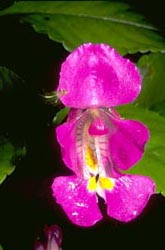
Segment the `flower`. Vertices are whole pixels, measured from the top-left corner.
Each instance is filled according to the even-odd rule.
[[[63,159],[67,167],[74,173],[70,176],[56,177],[52,185],[53,195],[57,201],[62,207],[72,222],[81,226],[89,226],[93,225],[103,217],[98,205],[99,197],[103,199],[107,205],[107,214],[111,217],[120,221],[127,222],[137,217],[146,205],[151,195],[154,193],[155,187],[153,180],[146,176],[124,174],[123,171],[128,169],[138,162],[143,156],[145,145],[149,138],[149,131],[145,125],[135,120],[125,120],[115,111],[113,107],[133,101],[139,94],[141,87],[141,76],[136,66],[127,59],[123,58],[112,48],[104,44],[88,44],[82,45],[70,54],[66,60],[62,65],[61,69],[59,85],[57,89],[58,96],[64,105],[72,107],[66,122],[56,128],[57,139],[61,147]]]
[[[34,249],[37,250],[61,250],[61,248],[62,236],[61,229],[56,225],[50,225],[52,226],[47,226],[44,228],[45,242],[41,242],[41,241],[37,239],[35,243],[35,245]]]
[[[123,222],[127,222],[137,217],[146,205],[150,197],[154,192],[155,185],[153,181],[148,177],[136,175],[122,174],[121,171],[129,168],[142,157],[144,146],[149,136],[147,128],[139,122],[131,120],[124,120],[115,113],[115,115],[104,109],[89,109],[84,111],[80,110],[72,110],[68,118],[67,122],[59,126],[56,130],[58,140],[62,148],[63,159],[65,163],[76,175],[61,177],[56,177],[52,185],[53,195],[64,210],[72,222],[81,226],[91,226],[101,219],[102,215],[99,209],[98,202],[98,196],[104,199],[107,206],[107,212],[109,216]]]

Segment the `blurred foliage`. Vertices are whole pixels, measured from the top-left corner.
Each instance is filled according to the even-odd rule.
[[[119,107],[118,110],[123,117],[129,119],[134,119],[142,122],[148,126],[150,133],[150,139],[146,146],[144,156],[131,170],[127,171],[127,172],[135,174],[139,174],[149,176],[155,181],[156,185],[156,191],[161,194],[165,195],[165,184],[164,180],[165,172],[165,153],[164,155],[165,147],[165,135],[164,131],[165,125],[165,118],[160,116],[158,113],[149,111],[150,110],[140,108],[133,105],[124,105],[126,106]]]
[[[6,179],[7,175],[11,174],[14,171],[17,160],[20,160],[25,154],[26,150],[24,146],[18,145],[15,144],[10,137],[9,132],[5,119],[6,116],[11,116],[11,114],[10,113],[6,114],[7,111],[8,113],[8,100],[10,99],[14,92],[16,92],[19,87],[23,88],[22,87],[24,84],[23,80],[16,74],[12,71],[8,69],[5,67],[0,67],[0,96],[1,100],[0,105],[1,105],[0,110],[1,117],[0,132],[0,184]]]
[[[97,1],[94,3],[91,1],[39,1],[27,1],[22,1],[20,2],[16,2],[10,7],[0,12],[0,15],[19,15],[20,20],[30,23],[36,31],[48,35],[50,39],[62,43],[65,49],[70,51],[79,45],[86,42],[101,43],[107,43],[114,47],[122,54],[151,51],[153,52],[162,51],[165,49],[165,45],[162,38],[156,33],[157,29],[153,26],[145,21],[143,16],[141,16],[131,10],[129,5],[120,2],[102,1]]]
[[[15,147],[9,140],[4,137],[0,136],[0,184],[6,179],[7,175],[11,174],[14,170],[17,162],[25,155],[26,151],[25,147]]]
[[[149,108],[153,107],[162,101],[165,100],[165,70],[164,72],[165,66],[165,54],[157,53],[153,53],[151,54],[142,56],[138,62],[138,66],[141,71],[143,77],[143,81],[142,90],[140,95],[136,101],[137,105],[145,108]]]

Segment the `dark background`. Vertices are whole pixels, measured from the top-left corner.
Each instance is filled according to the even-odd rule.
[[[51,125],[51,120],[60,107],[54,107],[46,103],[41,95],[47,91],[51,91],[55,89],[58,82],[59,71],[61,63],[68,54],[63,48],[61,44],[50,41],[47,36],[38,34],[28,25],[19,23],[17,18],[13,17],[0,17],[0,65],[5,66],[12,70],[25,80],[25,86],[18,83],[14,90],[0,98],[0,113],[1,117],[0,128],[3,131],[7,131],[14,143],[20,144],[25,143],[27,146],[27,155],[20,160],[16,159],[17,166],[12,175],[8,176],[4,183],[0,186],[0,242],[3,246],[5,250],[29,250],[33,249],[34,238],[39,235],[45,224],[51,225],[57,223],[61,228],[63,232],[63,250],[76,250],[80,248],[88,250],[97,249],[127,248],[132,249],[139,247],[143,249],[155,246],[159,250],[163,243],[165,219],[165,199],[160,195],[153,195],[140,217],[128,224],[124,224],[113,220],[105,216],[105,219],[94,227],[90,228],[81,228],[71,224],[59,206],[55,206],[54,202],[52,199],[50,186],[54,177],[59,174],[67,171],[64,166],[60,158],[60,149],[56,141],[54,133],[54,129]],[[164,8],[160,0],[155,1],[129,1],[132,7],[135,11],[143,14],[147,20],[159,28],[160,33],[164,36],[165,21]],[[13,1],[1,1],[0,6],[5,7]]]

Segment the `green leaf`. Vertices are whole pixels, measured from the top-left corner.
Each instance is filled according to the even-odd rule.
[[[63,43],[64,47],[68,50],[72,50],[79,45],[86,42],[101,43],[106,43],[117,49],[122,54],[151,51],[153,52],[165,50],[165,45],[161,37],[155,32],[156,28],[146,22],[143,17],[132,12],[127,4],[117,2],[99,1],[94,2],[92,1],[36,1],[22,1],[20,2],[15,2],[14,5],[0,12],[0,15],[15,14],[21,14],[20,18],[26,22],[30,23],[37,32],[47,34],[51,40]]]
[[[53,120],[53,125],[59,125],[66,117],[70,109],[66,107],[62,109],[58,112],[56,114]]]
[[[126,172],[134,174],[139,174],[149,176],[155,181],[156,185],[156,192],[165,195],[165,180],[164,182],[165,176],[165,135],[164,131],[165,125],[165,118],[158,115],[157,113],[133,106],[134,105],[126,105],[118,108],[119,112],[126,118],[138,120],[142,122],[147,125],[150,131],[150,139],[146,146],[146,149],[143,157],[133,168]]]
[[[1,136],[0,137],[0,184],[6,179],[7,175],[9,175],[13,172],[15,168],[16,160],[18,160],[23,156],[24,156],[26,152],[25,147],[17,147],[13,146],[13,144],[7,139]]]
[[[0,66],[0,95],[1,100],[3,100],[1,103],[1,107],[2,109],[0,115],[1,115],[0,134],[1,132],[0,136],[0,184],[6,179],[7,175],[9,175],[14,171],[17,161],[18,160],[23,156],[24,156],[26,151],[24,146],[16,146],[12,144],[10,140],[3,136],[2,134],[9,134],[5,127],[3,123],[3,119],[4,119],[2,110],[5,110],[7,113],[6,104],[8,101],[11,94],[15,93],[18,99],[17,93],[21,93],[16,91],[23,87],[24,87],[23,80],[16,74],[12,71],[6,68],[7,67],[2,67]],[[10,115],[9,113],[8,116]]]
[[[149,108],[154,106],[155,104],[160,102],[165,99],[165,54],[158,53],[154,53],[154,54],[145,55],[139,60],[138,65],[142,73],[143,77],[143,84],[141,93],[137,100],[136,99],[136,104],[142,107]]]
[[[164,100],[155,104],[153,105],[155,106],[151,106],[151,110],[152,110],[159,113],[161,116],[165,116],[165,98]]]
[[[2,246],[0,244],[0,250],[3,250]]]
[[[14,89],[17,86],[22,85],[19,83],[23,83],[23,80],[16,74],[11,70],[5,67],[0,66],[0,92],[6,92],[10,90],[10,91]]]

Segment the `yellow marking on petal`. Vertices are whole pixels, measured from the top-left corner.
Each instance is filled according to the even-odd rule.
[[[113,189],[114,185],[115,185],[114,181],[110,178],[104,177],[99,177],[99,183],[101,187],[101,188],[110,190]]]
[[[91,109],[92,116],[93,114],[94,116],[95,117],[99,116],[99,110],[94,108],[95,109]]]
[[[93,152],[90,147],[87,147],[85,154],[85,160],[86,164],[93,170],[96,170],[97,166],[97,158],[95,157]]]
[[[96,179],[94,175],[93,177],[90,178],[88,182],[88,187],[87,185],[88,190],[92,191],[96,191],[97,187]]]

